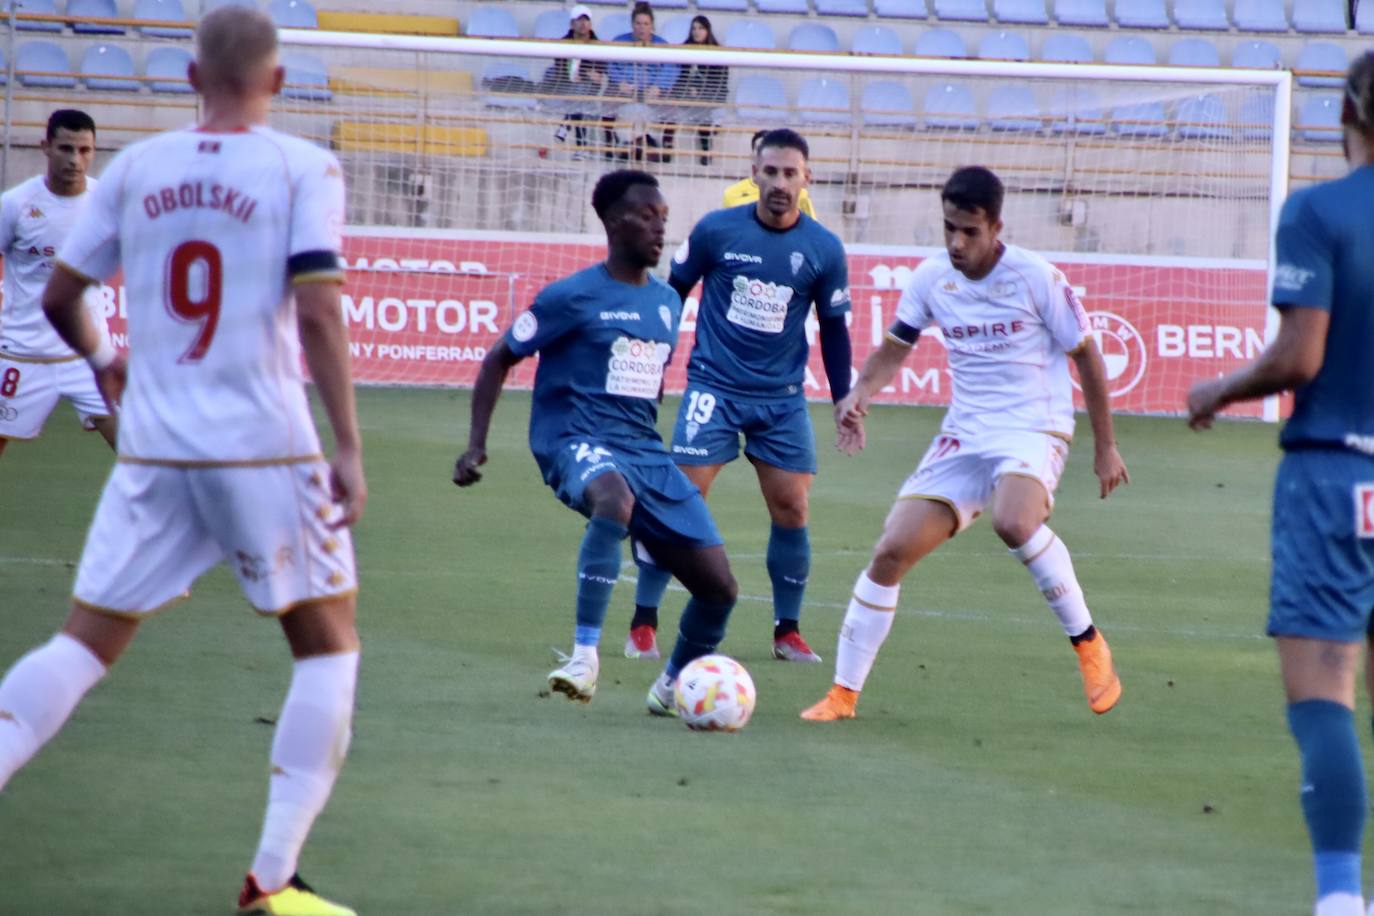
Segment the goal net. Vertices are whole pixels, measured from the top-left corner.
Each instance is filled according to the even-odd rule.
[[[604,236],[589,203],[594,181],[611,168],[640,167],[657,175],[670,206],[669,251],[721,200],[724,188],[750,174],[750,138],[757,129],[789,125],[809,140],[816,217],[844,241],[849,255],[856,368],[879,343],[911,270],[943,243],[938,188],[956,167],[980,163],[998,172],[1007,188],[1003,238],[1049,256],[1079,291],[1107,365],[1116,410],[1177,413],[1189,383],[1252,359],[1266,340],[1269,251],[1277,206],[1286,189],[1290,76],[1280,72],[973,61],[473,39],[437,39],[286,32],[289,93],[276,107],[275,124],[336,150],[349,181],[345,307],[359,381],[376,384],[470,386],[483,354],[542,286],[604,257]],[[944,404],[949,392],[942,345],[924,341],[885,398],[893,403]],[[816,352],[807,393],[829,397]],[[617,94],[621,81],[662,87],[661,94]],[[688,303],[681,347],[690,346],[695,301]],[[678,358],[667,388],[680,391],[686,359]],[[530,384],[534,366],[525,364],[511,382]],[[701,65],[728,67],[704,80]]]

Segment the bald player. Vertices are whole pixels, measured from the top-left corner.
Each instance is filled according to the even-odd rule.
[[[349,528],[363,513],[366,489],[339,290],[344,191],[339,163],[331,153],[265,126],[271,98],[283,85],[275,28],[266,16],[245,8],[227,6],[202,18],[188,76],[202,99],[202,123],[136,143],[115,158],[63,248],[42,300],[45,313],[65,343],[87,360],[109,405],[121,405],[117,463],[99,502],[77,573],[69,615],[57,635],[19,660],[0,683],[0,789],[56,733],[83,696],[124,652],[145,616],[181,598],[206,569],[227,559],[254,611],[278,619],[296,660],[272,747],[269,798],[261,839],[238,901],[239,912],[300,916],[342,916],[355,912],[321,898],[296,875],[297,859],[314,820],[326,803],[349,744],[359,648],[354,621],[356,581]],[[129,295],[127,364],[98,333],[81,302],[85,288],[122,270]],[[300,372],[301,349],[335,435],[334,458],[324,460]]]

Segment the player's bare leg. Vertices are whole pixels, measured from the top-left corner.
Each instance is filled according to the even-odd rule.
[[[0,437],[0,455],[3,455],[5,448],[10,440],[6,437]]]
[[[811,554],[807,526],[809,515],[809,494],[814,478],[813,474],[786,470],[751,457],[771,520],[771,527],[767,553],[767,567],[772,585],[774,606],[774,657],[781,660],[819,663],[821,659],[806,642],[799,632],[799,620],[806,582],[809,576]]]
[[[832,721],[854,717],[857,700],[876,657],[892,626],[902,578],[923,558],[958,531],[958,520],[954,510],[944,502],[922,498],[898,499],[891,509],[867,570],[858,577],[839,635],[834,683],[824,699],[801,713],[802,718],[811,721]]]
[[[117,450],[117,420],[112,416],[92,417],[90,422],[112,450]]]
[[[1076,653],[1088,703],[1094,713],[1102,714],[1113,708],[1120,698],[1122,689],[1105,636],[1094,626],[1066,546],[1046,524],[1051,504],[1045,485],[1039,478],[1009,474],[996,480],[992,501],[992,526],[1014,556],[1026,566],[1040,591],[1060,622]]]

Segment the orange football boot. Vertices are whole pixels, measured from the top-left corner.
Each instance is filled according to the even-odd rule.
[[[854,718],[859,692],[837,684],[833,684],[823,699],[800,714],[803,720],[820,722]]]
[[[1111,652],[1103,634],[1098,629],[1091,639],[1083,640],[1074,645],[1083,679],[1085,693],[1091,710],[1097,714],[1106,713],[1116,705],[1122,693],[1122,686],[1113,664]]]

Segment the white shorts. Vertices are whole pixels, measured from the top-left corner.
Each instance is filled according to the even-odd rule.
[[[109,411],[95,383],[94,375],[86,361],[79,358],[48,362],[0,356],[0,438],[33,439],[40,434],[44,424],[62,397],[73,403],[85,430],[95,429],[93,419],[108,416]]]
[[[967,528],[986,508],[998,480],[1005,475],[1024,476],[1040,481],[1045,489],[1050,509],[1053,505],[1053,496],[1065,467],[1069,446],[1061,437],[1037,432],[1004,432],[975,437],[958,437],[942,434],[936,437],[917,468],[900,489],[899,499],[930,499],[947,504],[958,517],[958,531]]]
[[[117,463],[104,489],[80,560],[73,597],[78,604],[99,612],[130,616],[147,615],[186,595],[194,580],[222,559],[232,567],[250,604],[261,614],[280,614],[309,599],[349,595],[356,590],[354,554],[348,529],[330,530],[325,524],[339,512],[329,497],[327,465],[321,460],[266,466],[186,468],[121,462]]]

